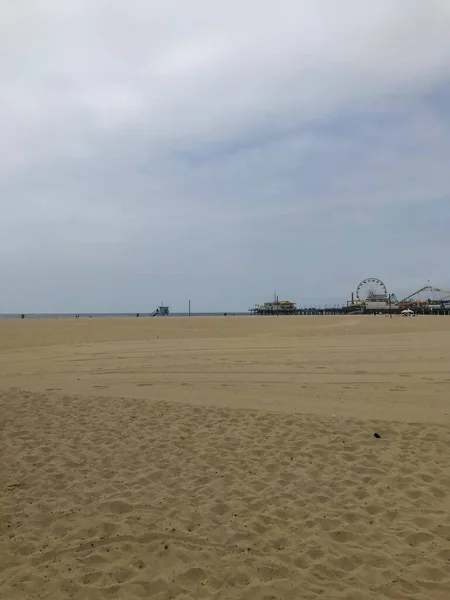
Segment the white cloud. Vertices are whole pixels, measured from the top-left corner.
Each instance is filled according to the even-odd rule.
[[[365,265],[393,273],[390,257],[395,248],[395,238],[386,241],[383,252],[366,247],[356,255],[349,240],[367,237],[383,240],[383,222],[378,213],[445,197],[449,190],[449,130],[446,107],[432,102],[437,89],[448,99],[450,52],[450,9],[447,0],[411,0],[407,3],[317,0],[182,2],[75,0],[69,3],[41,0],[0,5],[0,116],[2,127],[0,139],[0,247],[2,254],[15,252],[8,262],[7,281],[13,291],[5,310],[14,310],[24,286],[20,280],[31,256],[42,279],[57,275],[63,283],[83,267],[94,275],[83,291],[87,306],[108,309],[111,295],[103,293],[97,269],[116,269],[118,306],[125,310],[130,297],[120,290],[126,274],[147,270],[160,275],[145,292],[160,295],[154,288],[163,286],[176,304],[183,276],[193,275],[208,308],[215,309],[218,299],[205,291],[216,279],[230,282],[223,301],[235,309],[259,298],[274,277],[300,299],[302,290],[290,274],[303,268],[305,281],[315,282],[318,298],[330,295],[330,276],[340,295]],[[33,293],[40,310],[70,310],[70,296],[41,288]],[[448,250],[448,242],[440,238],[417,258],[417,269],[437,251]],[[343,255],[338,269],[323,257]],[[162,279],[164,270],[174,274],[170,282]],[[399,272],[407,259],[399,259]]]

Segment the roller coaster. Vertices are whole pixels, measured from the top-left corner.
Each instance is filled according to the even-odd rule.
[[[429,292],[434,293],[447,294],[440,298],[438,302],[444,302],[450,298],[450,290],[446,290],[436,287],[429,285],[423,287],[402,299],[397,303],[402,304],[409,303],[414,297],[422,292],[428,291]]]

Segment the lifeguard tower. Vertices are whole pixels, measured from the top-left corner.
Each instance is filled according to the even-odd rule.
[[[150,316],[168,316],[169,314],[169,307],[167,306],[161,305],[157,307]]]

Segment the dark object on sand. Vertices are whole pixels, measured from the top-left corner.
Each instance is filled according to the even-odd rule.
[[[382,438],[381,437],[378,433],[374,433],[374,437],[378,439]]]

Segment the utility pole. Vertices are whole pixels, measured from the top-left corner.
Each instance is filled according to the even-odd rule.
[[[191,302],[189,299],[188,308],[188,315],[190,318],[191,314]]]

